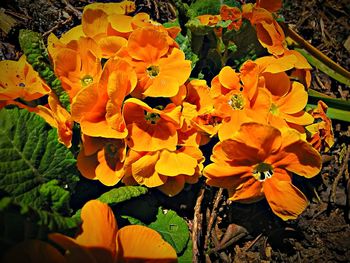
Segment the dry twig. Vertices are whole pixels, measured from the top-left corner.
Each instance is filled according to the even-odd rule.
[[[205,188],[201,188],[198,196],[194,210],[194,215],[192,232],[193,252],[192,256],[193,262],[200,262],[199,259],[200,249],[199,249],[202,230],[203,214],[201,211],[201,207],[204,196],[205,190]]]
[[[217,208],[221,199],[223,191],[223,188],[220,188],[217,192],[215,196],[215,201],[213,206],[212,211],[208,225],[206,234],[205,238],[204,247],[206,250],[208,246],[208,243],[212,227],[216,219],[217,215]]]
[[[343,158],[343,162],[342,163],[341,168],[332,185],[330,196],[330,202],[334,204],[336,203],[336,189],[339,182],[346,169],[348,165],[350,150],[348,145],[347,148],[345,158]]]

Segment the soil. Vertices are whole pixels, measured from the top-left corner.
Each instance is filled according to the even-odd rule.
[[[321,174],[307,182],[301,182],[297,177],[294,183],[300,186],[310,199],[310,204],[306,211],[296,220],[285,222],[273,215],[265,201],[249,205],[230,203],[227,199],[227,193],[221,189],[202,186],[201,189],[188,189],[177,197],[178,213],[186,217],[195,237],[194,260],[201,262],[350,262],[350,214],[349,145],[350,129],[349,122],[332,121],[335,135],[335,144],[328,153],[323,154],[324,166]],[[350,70],[350,4],[348,0],[312,0],[308,1],[296,0],[286,0],[284,4],[282,14],[286,23],[317,48],[346,69]],[[11,22],[9,27],[0,32],[0,59],[18,59],[21,55],[17,39],[19,29],[25,28],[40,32],[46,37],[51,31],[58,36],[79,22],[83,7],[92,1],[86,0],[35,0],[3,0],[0,4],[0,18]],[[325,94],[346,100],[350,98],[350,87],[340,83],[314,68],[313,73],[312,88]],[[150,13],[154,19],[163,22],[175,18],[174,7],[168,1],[136,0],[137,10]],[[171,207],[171,200],[164,198],[164,206]],[[194,191],[197,195],[191,194],[192,202],[188,202],[189,191]]]

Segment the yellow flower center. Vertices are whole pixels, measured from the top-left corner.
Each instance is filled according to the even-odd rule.
[[[274,115],[278,115],[279,111],[278,107],[274,104],[272,104],[270,110],[270,112]]]
[[[254,168],[253,175],[258,181],[262,182],[269,178],[271,178],[273,174],[273,167],[269,164],[263,162],[261,163],[260,163]]]
[[[150,78],[154,78],[154,77],[158,76],[159,72],[160,71],[158,66],[152,65],[150,66],[146,69],[147,73]]]
[[[82,85],[83,87],[88,86],[88,85],[93,83],[93,77],[89,75],[85,75],[81,80]]]
[[[242,110],[244,107],[244,98],[242,94],[234,94],[228,102],[229,105],[235,110]]]

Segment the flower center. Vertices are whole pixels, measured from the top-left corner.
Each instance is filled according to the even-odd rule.
[[[277,115],[279,111],[278,107],[274,104],[272,104],[270,110],[270,111],[273,115]]]
[[[253,175],[258,181],[262,182],[269,178],[271,178],[273,174],[273,168],[270,164],[264,163],[260,163],[254,168]]]
[[[222,118],[218,116],[213,115],[209,113],[207,114],[203,114],[198,116],[198,119],[199,117],[201,123],[205,125],[210,125],[215,126],[221,123],[222,122]]]
[[[146,112],[145,113],[145,120],[150,123],[152,124],[156,124],[159,119],[160,119],[160,115],[156,113]]]
[[[105,153],[105,159],[107,164],[110,168],[114,170],[116,166],[118,159],[119,159],[118,154],[118,148],[115,144],[111,143],[107,143],[104,147]]]
[[[242,94],[234,94],[228,102],[229,105],[235,110],[242,110],[244,107],[244,98]]]
[[[89,75],[85,75],[81,80],[82,85],[83,87],[88,86],[88,85],[93,83],[93,77]]]
[[[147,73],[148,74],[150,78],[154,78],[154,77],[158,76],[159,72],[160,71],[158,66],[152,65],[150,66],[146,69]]]

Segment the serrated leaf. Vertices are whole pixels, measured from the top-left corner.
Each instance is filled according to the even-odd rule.
[[[156,221],[147,226],[153,229],[160,233],[165,241],[172,245],[178,254],[184,251],[188,242],[189,238],[189,232],[188,227],[184,219],[177,215],[175,211],[169,210],[165,213],[163,213],[163,209],[159,208]]]
[[[103,194],[99,197],[96,199],[111,206],[115,205],[117,204],[145,194],[148,192],[148,188],[141,186],[121,186],[123,187],[115,188]],[[81,210],[80,208],[75,214],[73,217],[78,218],[80,218]]]
[[[190,36],[188,34],[186,37],[181,34],[178,34],[177,38],[176,36],[176,41],[179,45],[180,49],[185,53],[185,57],[186,59],[191,61],[191,69],[193,69],[199,60],[198,56],[192,51],[191,46]]]
[[[64,217],[55,212],[51,213],[43,210],[36,209],[30,206],[16,202],[12,197],[5,197],[0,200],[0,221],[3,225],[0,229],[0,239],[2,243],[9,244],[13,244],[26,239],[46,239],[46,234],[50,231],[57,231],[64,232],[77,227],[80,222],[80,220],[68,217]]]
[[[42,118],[25,110],[15,109],[1,109],[0,114],[0,189],[9,194],[16,201],[24,205],[27,204],[34,208],[39,210],[43,209],[49,212],[56,211],[64,211],[68,214],[70,212],[67,208],[67,202],[55,202],[54,207],[52,201],[52,195],[47,196],[43,195],[45,191],[53,193],[57,192],[57,188],[49,190],[50,186],[54,188],[58,187],[71,192],[79,179],[76,167],[76,161],[70,151],[63,145],[58,142],[56,130],[51,128]],[[46,190],[40,193],[41,186],[50,182],[52,180],[57,180],[57,184],[46,185]]]
[[[19,36],[18,38],[20,46],[26,56],[27,60],[39,74],[49,85],[54,93],[58,96],[59,100],[64,107],[69,111],[70,107],[70,100],[69,96],[63,88],[62,89],[61,81],[56,77],[51,65],[47,50],[44,43],[43,37],[40,33],[25,29],[21,29],[19,32]]]
[[[97,199],[105,203],[110,205],[114,205],[124,201],[126,201],[132,198],[138,197],[138,196],[146,194],[148,191],[148,189],[144,187],[140,186],[122,186],[124,187],[115,188],[103,194],[98,198]]]

